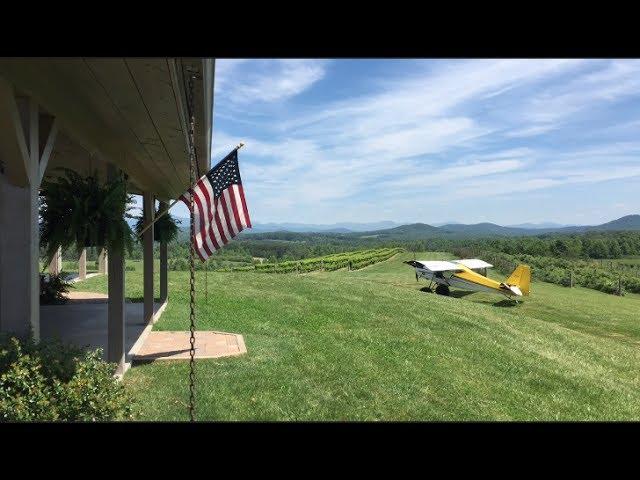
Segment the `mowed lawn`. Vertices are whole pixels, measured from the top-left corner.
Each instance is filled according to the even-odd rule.
[[[209,301],[204,300],[204,272],[198,273],[198,329],[243,333],[249,353],[237,358],[197,361],[197,420],[640,420],[640,296],[630,295],[622,298],[591,290],[533,282],[531,296],[517,307],[497,296],[477,293],[444,297],[419,290],[426,282],[416,283],[412,269],[401,262],[414,256],[405,252],[385,262],[357,271],[322,272],[303,274],[208,273]],[[187,420],[188,362],[159,362],[131,368],[124,381],[136,401],[137,418],[144,420]],[[155,328],[159,330],[188,330],[189,318],[188,272],[169,272],[169,305]],[[142,272],[127,272],[127,292],[130,297],[142,296]],[[106,292],[104,277],[95,277],[77,285],[77,289]],[[451,258],[446,254],[421,253],[417,259]]]

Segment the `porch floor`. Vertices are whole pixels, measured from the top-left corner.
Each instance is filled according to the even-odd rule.
[[[73,291],[68,293],[69,301],[62,305],[44,305],[40,307],[40,335],[42,339],[56,339],[84,348],[93,349],[102,348],[105,360],[107,354],[108,296],[100,293]],[[189,331],[151,331],[153,322],[148,324],[143,321],[143,303],[133,303],[125,301],[125,359],[125,370],[133,363],[144,363],[160,360],[189,360]],[[247,352],[242,334],[212,331],[196,331],[196,359],[216,358],[241,355]],[[158,318],[164,304],[154,303],[154,322]]]
[[[99,347],[103,349],[103,359],[107,356],[108,297],[102,294],[86,292],[71,292],[69,301],[62,305],[44,305],[40,307],[40,338],[45,339],[56,339],[85,348],[94,349]],[[131,362],[131,350],[144,331],[147,324],[143,319],[143,303],[135,303],[125,302],[125,362]],[[154,302],[154,316],[163,304]]]

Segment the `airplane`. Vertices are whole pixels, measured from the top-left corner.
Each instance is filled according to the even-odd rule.
[[[405,263],[414,267],[416,272],[416,282],[420,277],[430,281],[429,290],[436,283],[435,293],[448,296],[450,292],[449,287],[453,287],[468,290],[503,294],[508,298],[517,301],[523,297],[529,295],[531,272],[529,265],[519,265],[503,283],[486,277],[486,269],[494,266],[479,259],[460,259],[447,261],[406,261]],[[484,269],[485,275],[475,271]]]

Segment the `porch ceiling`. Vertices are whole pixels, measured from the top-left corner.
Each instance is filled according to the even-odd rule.
[[[194,110],[196,118],[196,147],[200,175],[210,167],[210,148],[212,125],[213,93],[213,60],[152,58],[5,58],[0,60],[0,74],[13,84],[17,93],[33,97],[43,109],[57,118],[61,134],[56,142],[46,174],[51,175],[56,166],[66,166],[82,173],[97,169],[102,173],[107,162],[113,163],[129,175],[132,193],[152,192],[164,200],[176,198],[189,187],[189,168],[186,131],[188,116],[186,104],[188,72],[193,70],[198,76],[194,83]]]

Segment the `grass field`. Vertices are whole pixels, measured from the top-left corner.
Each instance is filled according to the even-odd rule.
[[[358,271],[315,272],[303,275],[208,273],[209,301],[204,303],[204,272],[198,272],[198,328],[243,333],[249,353],[237,358],[197,361],[197,419],[205,420],[640,420],[640,295],[619,297],[581,288],[572,289],[533,281],[531,297],[517,307],[490,294],[455,292],[455,297],[443,297],[421,291],[410,267],[401,263],[414,255],[406,253]],[[185,361],[136,366],[127,373],[124,382],[136,400],[137,417],[146,420],[187,420],[188,365]],[[162,330],[188,330],[188,272],[169,272],[169,305],[155,328]],[[127,296],[142,296],[142,272],[127,272]],[[106,292],[106,278],[99,276],[78,284],[78,289]],[[447,254],[422,253],[420,259],[450,258]]]
[[[70,261],[64,260],[62,263],[62,271],[68,273],[73,273],[77,274],[79,270],[78,261]],[[135,270],[142,271],[143,266],[143,262],[140,260],[125,259],[125,263],[126,267]],[[96,261],[87,261],[86,268],[87,273],[94,273],[98,272]],[[41,272],[48,273],[48,266],[41,259],[39,262],[39,271]],[[154,262],[154,269],[157,271],[159,267],[159,261],[157,258]]]

